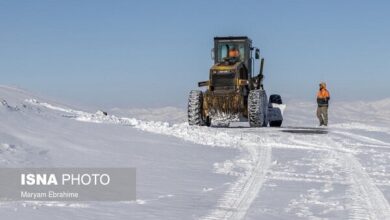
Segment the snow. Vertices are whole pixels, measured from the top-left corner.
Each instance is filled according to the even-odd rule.
[[[390,219],[390,175],[388,171],[390,167],[390,99],[368,102],[331,103],[329,129],[316,128],[315,103],[291,101],[285,110],[283,128],[250,128],[243,126],[232,128],[189,127],[186,122],[186,110],[170,107],[155,109],[110,109],[107,116],[99,110],[89,112],[40,97],[12,87],[0,86],[0,166],[5,167],[119,167],[129,166],[137,168],[137,200],[129,202],[87,202],[83,203],[61,202],[0,202],[2,218],[9,219],[379,219]]]

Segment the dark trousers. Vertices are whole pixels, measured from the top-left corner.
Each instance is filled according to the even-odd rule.
[[[319,106],[317,109],[317,118],[319,119],[320,123],[320,125],[324,125],[327,126],[328,124],[328,106]]]

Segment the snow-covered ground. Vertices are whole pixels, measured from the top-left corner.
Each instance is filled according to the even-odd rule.
[[[88,112],[56,102],[7,86],[0,86],[0,167],[137,167],[137,200],[133,202],[87,202],[83,203],[61,202],[0,202],[1,219],[376,219],[381,220],[390,219],[390,104],[390,99],[373,102],[332,103],[330,110],[330,126],[326,129],[316,128],[315,104],[304,102],[288,102],[283,128],[249,128],[245,127],[223,128],[189,127],[186,123],[185,110],[170,107],[159,109],[110,109],[107,116],[98,112]]]

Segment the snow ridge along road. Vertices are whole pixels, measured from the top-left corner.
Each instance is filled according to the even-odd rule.
[[[271,162],[271,147],[264,146],[269,140],[263,138],[247,136],[245,137],[240,133],[236,134],[232,132],[204,127],[189,127],[186,123],[170,125],[163,122],[147,122],[131,118],[119,118],[113,115],[107,116],[100,113],[94,114],[76,110],[56,106],[46,103],[42,103],[34,99],[29,99],[25,102],[70,114],[66,116],[81,121],[99,123],[109,123],[132,126],[138,129],[154,133],[173,136],[199,144],[220,147],[225,147],[238,148],[244,151],[244,156],[234,161],[236,165],[244,170],[243,175],[239,176],[237,180],[231,186],[220,200],[216,208],[208,215],[201,219],[243,219],[262,186],[265,180],[266,174]]]
[[[79,121],[99,123],[107,123],[131,126],[144,131],[176,137],[199,144],[220,147],[226,147],[240,149],[243,153],[233,161],[234,167],[240,170],[237,180],[233,183],[209,214],[200,218],[205,220],[212,219],[244,219],[268,177],[266,173],[271,172],[272,149],[294,149],[309,152],[315,151],[326,152],[334,156],[335,161],[346,175],[346,179],[340,181],[349,185],[345,196],[349,199],[346,207],[350,219],[375,219],[379,220],[390,219],[390,205],[386,198],[360,162],[356,156],[362,152],[369,153],[371,149],[384,148],[390,148],[390,144],[386,142],[348,132],[341,126],[332,130],[332,135],[323,136],[323,143],[315,144],[319,141],[308,136],[304,137],[291,134],[275,135],[271,132],[276,130],[271,128],[261,129],[245,128],[237,133],[237,129],[216,129],[204,127],[191,127],[184,123],[170,125],[164,122],[143,121],[132,118],[121,118],[111,115],[107,116],[99,112],[94,114],[56,106],[46,103],[42,103],[30,98],[27,102],[31,104],[62,112],[65,116]],[[275,178],[288,180],[289,177],[280,176]],[[322,162],[326,165],[326,156]]]

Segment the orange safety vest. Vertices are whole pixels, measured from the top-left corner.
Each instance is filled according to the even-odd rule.
[[[239,51],[237,50],[230,50],[229,53],[229,57],[238,57],[239,55]]]
[[[330,96],[329,91],[325,88],[323,88],[319,90],[317,94],[317,98],[323,99],[325,98],[329,98]]]

